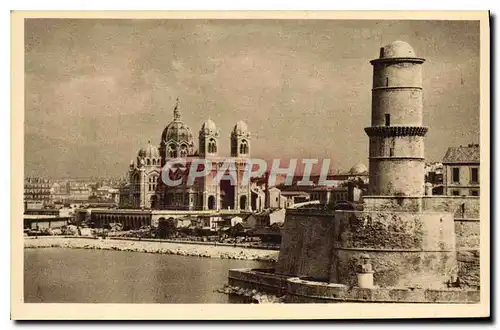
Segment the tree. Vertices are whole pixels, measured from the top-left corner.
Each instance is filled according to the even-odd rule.
[[[176,233],[177,231],[177,223],[176,219],[172,218],[170,218],[166,220],[160,219],[158,226],[158,233],[160,238],[165,238],[170,237]]]

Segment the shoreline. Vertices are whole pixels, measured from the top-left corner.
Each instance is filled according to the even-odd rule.
[[[208,258],[227,259],[257,261],[276,262],[280,251],[262,249],[224,246],[220,245],[204,245],[184,243],[175,243],[162,241],[158,241],[107,239],[100,239],[77,237],[66,237],[48,236],[50,237],[24,238],[24,249],[39,248],[63,248],[82,249],[105,250],[151,253],[199,257]]]

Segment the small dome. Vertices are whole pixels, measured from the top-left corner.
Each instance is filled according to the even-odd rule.
[[[358,175],[365,174],[369,171],[368,170],[365,165],[364,165],[360,163],[355,165],[350,169],[349,174],[354,175]]]
[[[204,122],[201,128],[200,132],[207,134],[216,134],[217,130],[215,123],[210,119],[209,119],[205,122]]]
[[[394,41],[394,42],[381,48],[380,54],[380,58],[404,58],[415,57],[415,53],[412,47],[407,43],[403,41]]]
[[[139,150],[138,156],[142,158],[159,158],[160,156],[160,154],[158,148],[150,144],[152,143],[148,142],[148,145],[145,147]]]
[[[241,121],[238,121],[236,125],[235,125],[233,130],[233,134],[241,135],[248,134],[248,128],[247,124],[243,121],[239,120]]]

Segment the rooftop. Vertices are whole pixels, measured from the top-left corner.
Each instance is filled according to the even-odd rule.
[[[472,163],[480,163],[480,149],[479,144],[470,144],[466,146],[453,147],[449,147],[443,159],[443,164],[449,164]]]

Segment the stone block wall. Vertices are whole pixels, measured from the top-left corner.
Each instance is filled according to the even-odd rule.
[[[284,226],[282,230],[282,243],[276,270],[277,273],[298,276],[310,277],[319,280],[328,280],[329,276],[332,253],[331,253],[334,240],[334,217],[333,213],[326,213],[298,212],[288,211]]]
[[[454,226],[452,215],[445,213],[373,212],[358,212],[338,211],[335,216],[335,229],[336,239],[333,252],[336,263],[332,265],[331,276],[330,280],[337,283],[352,285],[356,284],[357,265],[361,262],[360,255],[366,253],[371,256],[371,262],[375,272],[374,277],[374,283],[382,287],[405,287],[444,288],[446,282],[456,275],[457,268],[456,264]]]
[[[437,212],[449,212],[453,214],[455,218],[470,218],[479,219],[480,207],[480,198],[476,196],[426,196],[422,198],[423,210]]]
[[[421,159],[381,157],[377,158],[370,158],[369,169],[370,176],[369,180],[370,184],[370,194],[375,195],[379,195],[392,196],[401,194],[407,196],[420,196],[424,194],[423,178],[425,177],[424,163]]]
[[[395,198],[396,197],[378,196],[363,196],[364,210],[377,211],[396,211],[419,212],[422,210],[422,199],[413,197],[405,197],[403,196]]]
[[[452,213],[454,216],[458,269],[458,278],[467,286],[475,288],[480,287],[480,198],[475,196],[427,196],[422,199],[423,203],[423,209],[434,211],[443,211]]]
[[[339,211],[332,213],[314,213],[295,210],[288,213],[286,218],[280,255],[276,269],[277,273],[309,278],[321,281],[350,285],[356,285],[356,276],[361,254],[368,253],[375,271],[375,284],[384,287],[402,287],[411,286],[431,288],[443,288],[446,282],[457,273],[455,245],[454,224],[451,214],[445,213],[426,213],[386,212],[380,211],[368,212]]]

